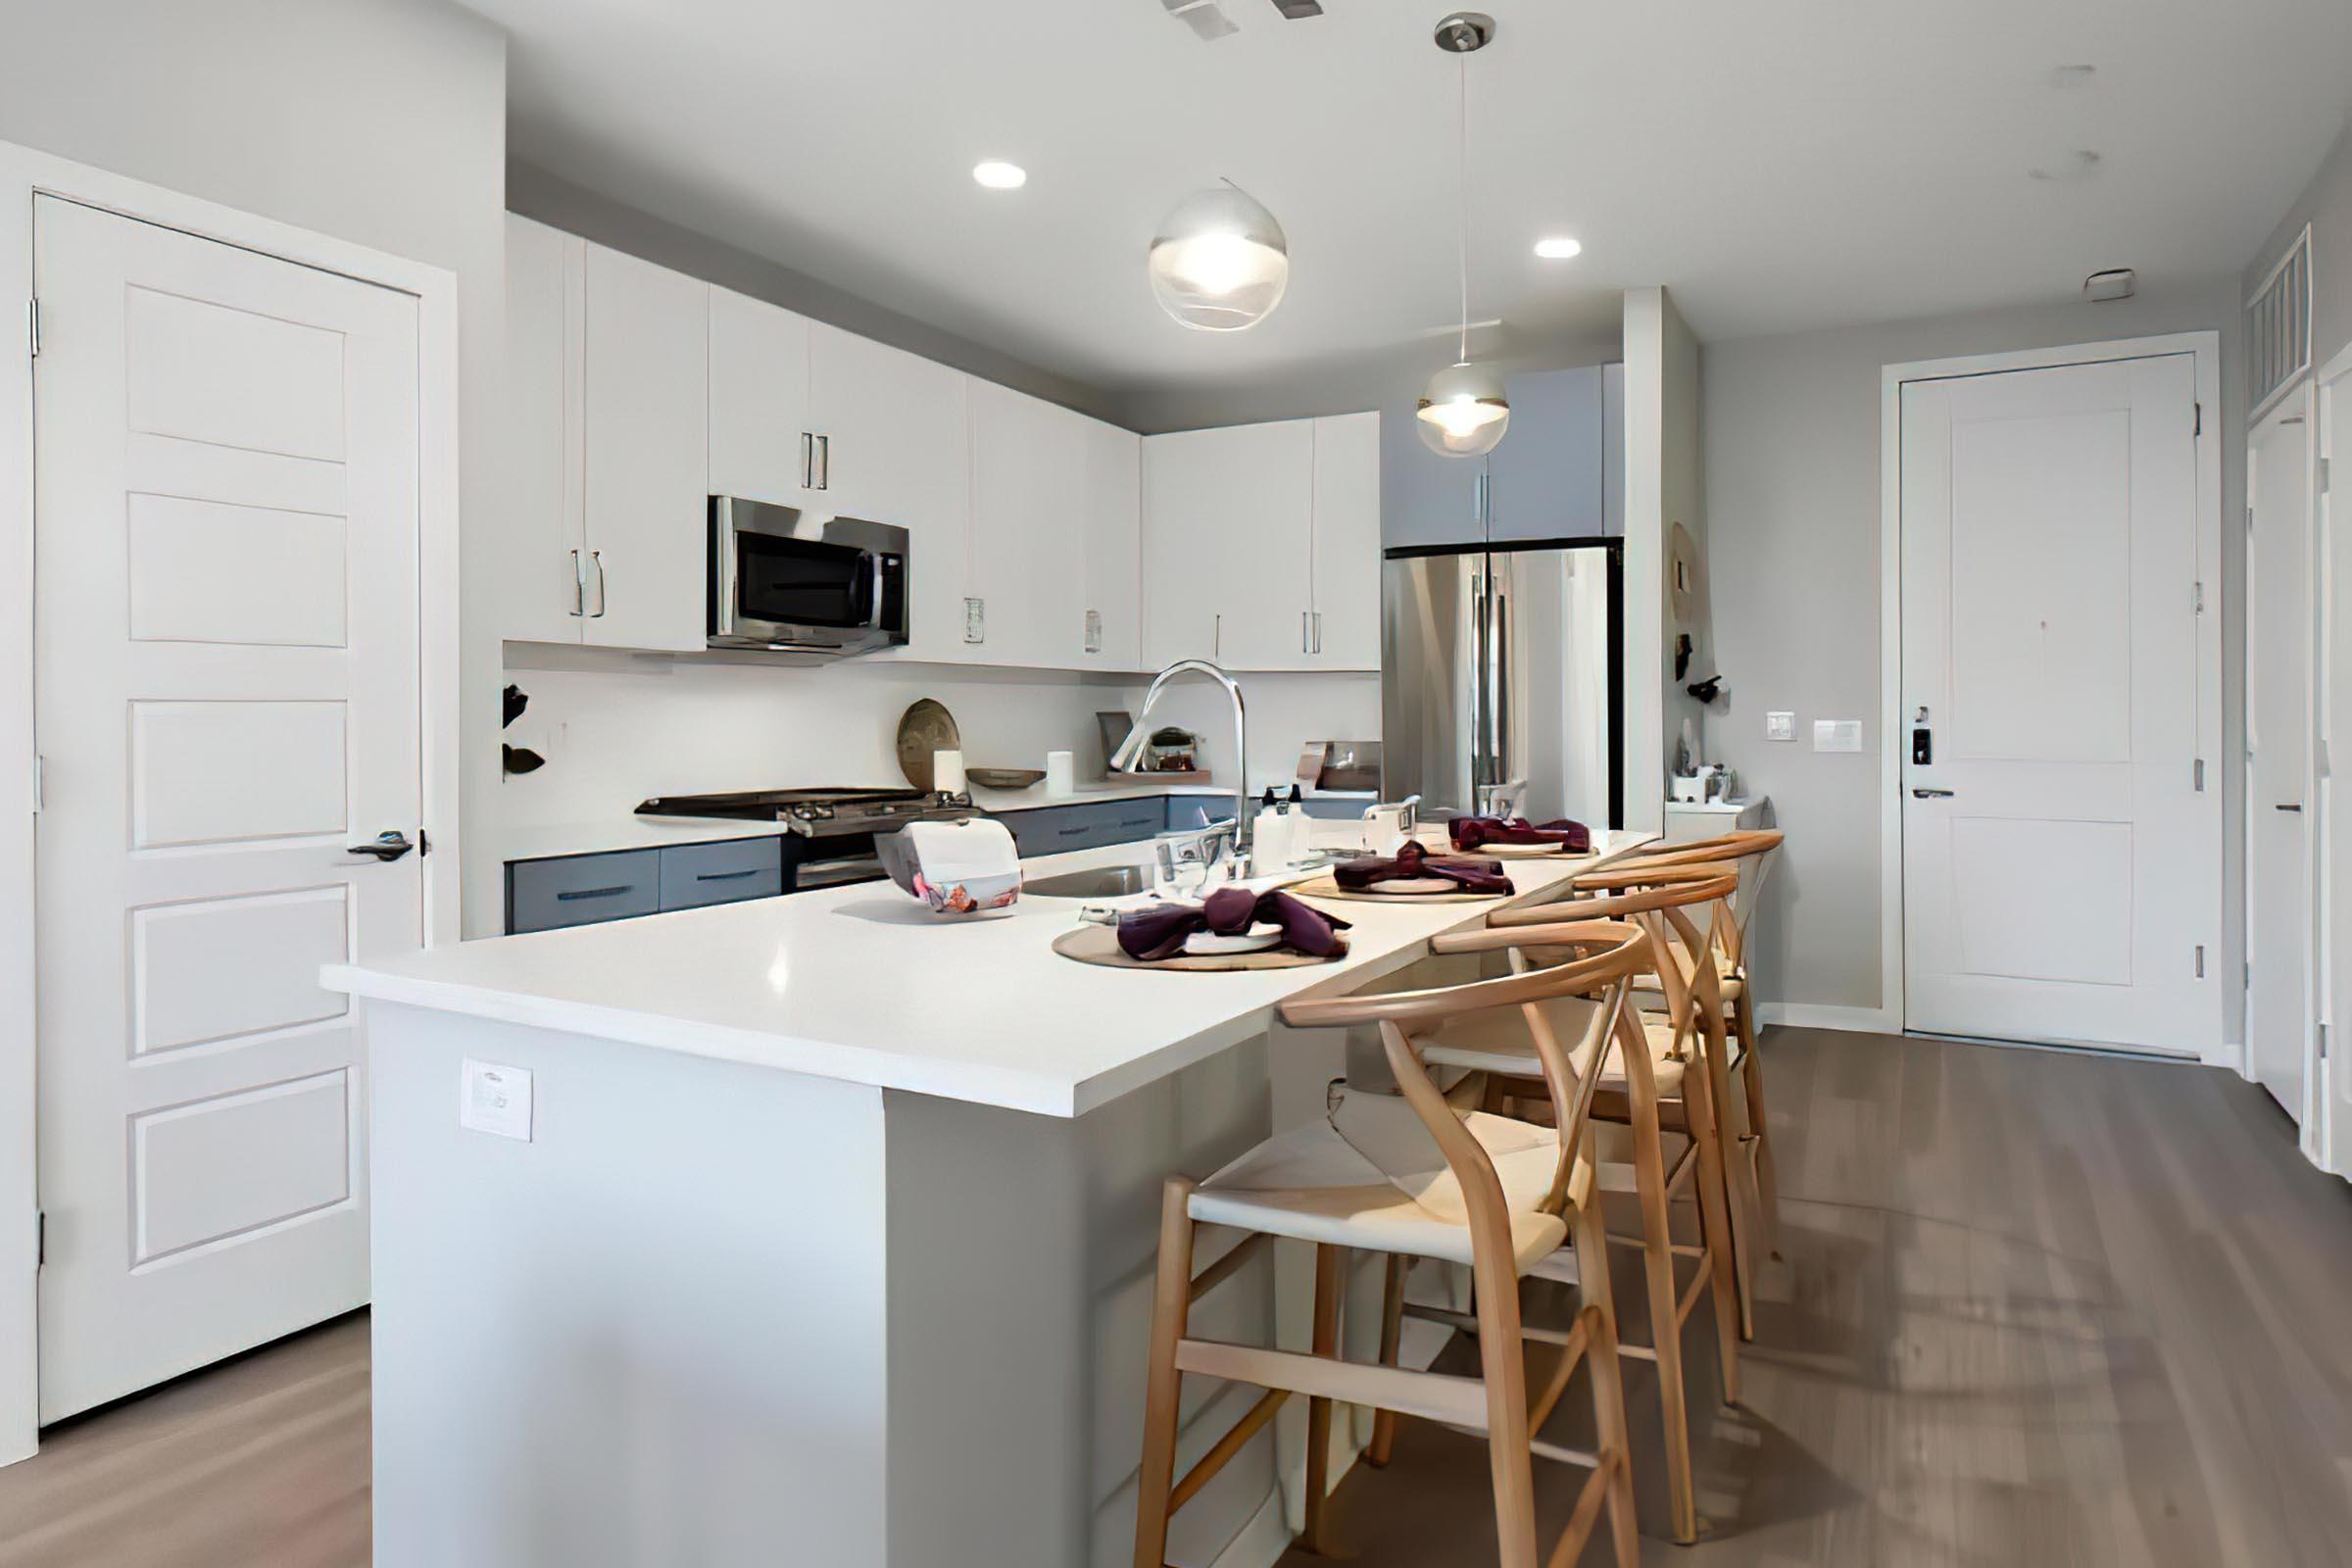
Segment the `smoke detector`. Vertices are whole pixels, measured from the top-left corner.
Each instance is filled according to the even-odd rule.
[[[2129,299],[2135,293],[2136,281],[2134,270],[2128,268],[2106,270],[2089,274],[2084,280],[2082,287],[2082,298],[2087,302],[2109,302]]]

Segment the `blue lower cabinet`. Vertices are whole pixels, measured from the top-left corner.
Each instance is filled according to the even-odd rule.
[[[1002,813],[998,818],[1011,832],[1021,856],[1028,857],[1149,840],[1168,827],[1168,798],[1155,796],[1129,800],[1047,808]]]
[[[508,928],[510,932],[542,931],[652,913],[661,908],[661,851],[648,850],[514,862],[508,866]]]

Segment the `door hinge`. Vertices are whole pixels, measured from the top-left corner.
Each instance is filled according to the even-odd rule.
[[[2201,980],[2205,977],[2205,946],[2200,944],[2194,948],[2194,977]]]
[[[31,802],[32,814],[39,815],[44,808],[45,782],[45,759],[36,753],[32,760]]]
[[[2192,584],[2192,610],[2194,613],[2202,614],[2205,608],[2202,582],[2198,581]]]
[[[2323,457],[2318,460],[2318,492],[2323,495],[2331,493],[2331,457]]]
[[[2194,792],[2203,792],[2205,788],[2205,764],[2203,759],[2196,759],[2192,765],[2192,783]]]
[[[2202,404],[2199,400],[2192,405],[2194,412],[2194,424],[2192,435],[2201,437],[2203,430]]]
[[[46,1219],[45,1210],[36,1210],[36,1268],[45,1265],[46,1257]]]
[[[28,301],[28,338],[30,358],[37,360],[40,353],[41,340],[39,304],[36,296]]]
[[[2328,1058],[2329,1043],[2329,1025],[2325,1021],[2320,1021],[2317,1026],[2318,1054],[2320,1060],[2325,1061]]]

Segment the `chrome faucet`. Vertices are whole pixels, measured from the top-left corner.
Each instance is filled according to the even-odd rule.
[[[1163,688],[1175,677],[1188,672],[1201,674],[1221,686],[1232,702],[1236,750],[1235,808],[1233,830],[1238,868],[1246,873],[1252,824],[1249,808],[1245,701],[1238,685],[1228,673],[1212,662],[1190,658],[1170,664],[1154,678],[1147,693],[1134,725],[1109,761],[1109,770],[1113,775],[1132,771],[1150,734],[1150,715]]]

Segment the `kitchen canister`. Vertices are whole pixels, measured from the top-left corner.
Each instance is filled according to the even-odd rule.
[[[933,790],[942,793],[959,793],[967,789],[963,755],[960,749],[941,749],[933,753]]]
[[[1074,763],[1074,754],[1070,751],[1049,751],[1046,757],[1045,781],[1047,792],[1054,796],[1063,796],[1074,793],[1076,785]]]

